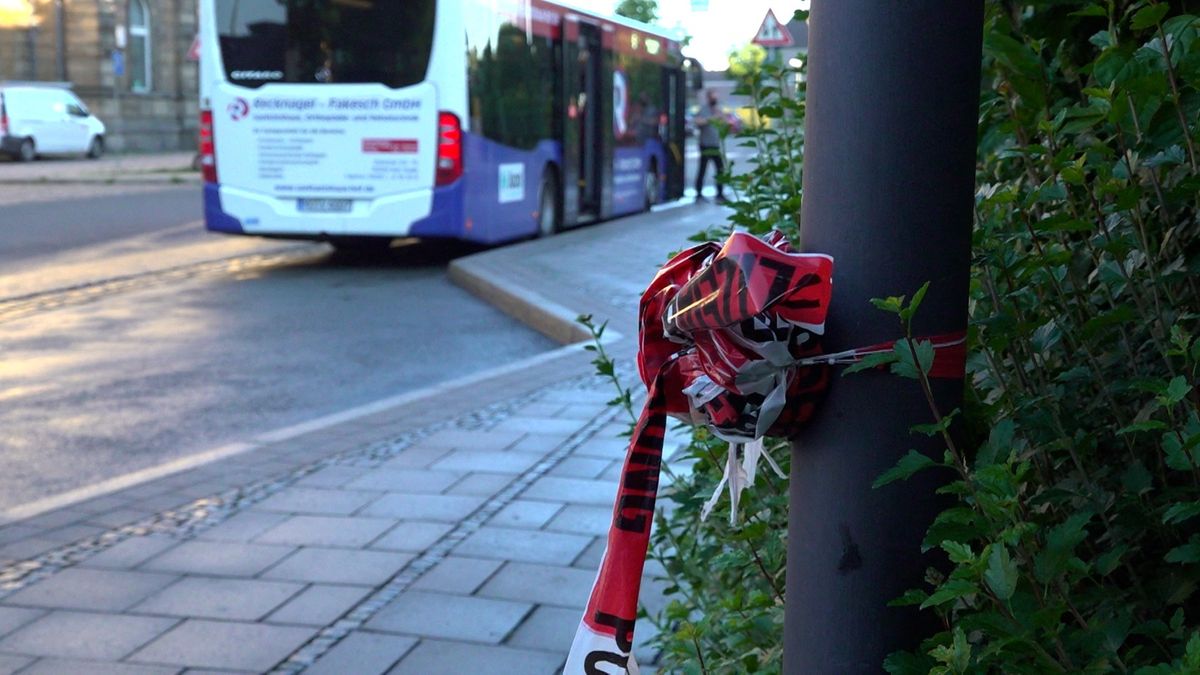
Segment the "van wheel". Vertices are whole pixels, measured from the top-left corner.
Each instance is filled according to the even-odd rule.
[[[539,236],[549,236],[559,231],[560,227],[560,214],[558,206],[558,183],[556,175],[553,169],[547,169],[544,173],[539,191],[538,232]]]
[[[33,161],[36,157],[36,150],[33,139],[27,138],[22,141],[16,157],[19,161],[26,162]]]
[[[87,150],[86,156],[91,159],[99,159],[103,154],[105,149],[103,139],[98,136],[92,138]]]
[[[649,166],[645,176],[645,210],[649,211],[653,205],[658,202],[659,192],[659,179],[656,164],[652,163]]]

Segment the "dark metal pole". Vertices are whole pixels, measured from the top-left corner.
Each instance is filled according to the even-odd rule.
[[[831,254],[835,260],[833,301],[824,342],[828,349],[845,349],[899,338],[898,319],[870,307],[869,298],[913,293],[925,281],[933,282],[913,327],[919,336],[962,330],[966,322],[981,51],[983,0],[813,0],[811,13],[802,225],[804,250]],[[887,608],[887,603],[909,588],[919,586],[930,560],[920,555],[920,542],[939,505],[933,494],[941,477],[926,475],[873,490],[870,483],[912,447],[941,455],[936,443],[909,434],[910,425],[931,421],[928,406],[916,382],[883,373],[865,373],[837,379],[818,417],[792,448],[784,664],[788,674],[878,673],[888,652],[917,646],[929,627],[913,609]],[[945,412],[960,403],[961,381],[935,381],[935,393]]]

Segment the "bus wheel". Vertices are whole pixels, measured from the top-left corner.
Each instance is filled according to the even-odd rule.
[[[549,236],[559,231],[558,186],[556,175],[552,169],[547,169],[543,176],[539,192],[538,231],[539,236]]]
[[[25,138],[19,147],[16,157],[19,161],[26,162],[33,161],[36,157],[36,149],[32,138]]]
[[[645,175],[645,210],[650,210],[652,206],[658,202],[659,190],[659,182],[656,164],[651,163]]]

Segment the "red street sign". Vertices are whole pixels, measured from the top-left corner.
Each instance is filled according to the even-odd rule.
[[[199,36],[196,35],[187,53],[187,59],[190,61],[198,61],[200,56],[200,43]]]
[[[752,42],[763,47],[786,47],[793,46],[794,42],[790,33],[784,24],[774,15],[773,11],[769,9]]]

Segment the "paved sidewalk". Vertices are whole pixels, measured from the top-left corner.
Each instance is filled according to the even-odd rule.
[[[215,449],[203,464],[100,494],[78,494],[52,509],[48,503],[0,524],[0,675],[50,673],[310,672],[315,673],[553,673],[561,668],[602,552],[624,448],[624,421],[605,402],[613,393],[591,373],[591,353],[569,346],[525,362]],[[625,335],[610,345],[619,358],[632,356],[636,299],[667,252],[686,245],[686,236],[723,218],[717,207],[687,205],[653,217],[635,217],[457,260],[453,277],[549,334],[572,337],[569,320],[587,311]],[[653,612],[663,599],[649,578],[642,597]],[[642,621],[637,638],[641,662],[654,661],[643,646],[652,626]]]
[[[30,162],[0,161],[0,184],[35,183],[76,183],[91,184],[134,183],[165,184],[195,182],[200,182],[200,174],[191,168],[194,155],[192,151],[138,154],[109,154],[98,160],[91,160],[84,158],[48,158]]]

